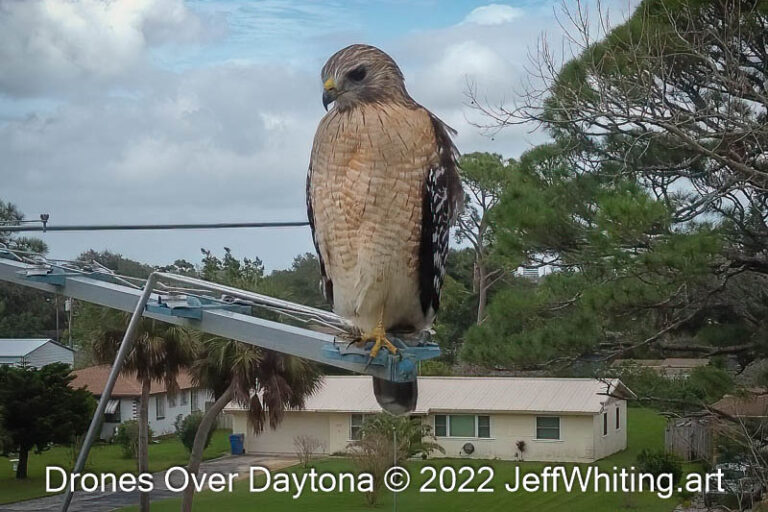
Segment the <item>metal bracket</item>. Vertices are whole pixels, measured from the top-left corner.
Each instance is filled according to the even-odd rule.
[[[180,296],[170,296],[166,298],[159,297],[157,301],[149,302],[146,307],[146,311],[158,314],[201,320],[203,315],[203,310],[222,310],[231,311],[243,314],[251,314],[252,306],[233,304],[225,304],[206,298],[187,295]]]

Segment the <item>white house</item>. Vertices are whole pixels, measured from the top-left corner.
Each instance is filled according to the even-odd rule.
[[[51,339],[16,339],[0,338],[0,365],[13,365],[39,368],[52,363],[61,362],[72,366],[74,362],[74,351],[70,348],[58,343]]]
[[[496,458],[512,460],[520,457],[518,442],[523,441],[525,446],[522,456],[527,461],[592,462],[624,449],[627,441],[626,399],[633,394],[617,379],[602,381],[593,379],[474,377],[419,377],[419,395],[416,408],[412,414],[432,426],[438,442],[445,450],[446,457]],[[370,376],[326,376],[321,388],[307,400],[305,409],[289,411],[276,430],[268,428],[258,435],[248,426],[245,411],[232,403],[225,411],[233,415],[233,432],[246,434],[245,447],[247,453],[279,454],[295,452],[294,441],[298,436],[311,436],[320,441],[319,453],[330,454],[344,451],[351,440],[358,438],[360,427],[366,415],[381,412],[373,394]]]
[[[204,410],[214,402],[212,393],[208,390],[195,387],[189,374],[183,371],[177,378],[179,391],[173,394],[168,393],[163,382],[152,382],[150,390],[149,413],[149,425],[154,435],[170,434],[174,432],[174,423],[178,415],[185,417],[195,411]],[[116,426],[125,421],[137,419],[141,392],[141,382],[134,377],[129,377],[121,374],[117,380],[106,409],[100,437],[107,440],[112,436]],[[84,387],[98,397],[102,395],[111,367],[107,365],[99,365],[73,371],[75,378],[70,385],[75,388]]]

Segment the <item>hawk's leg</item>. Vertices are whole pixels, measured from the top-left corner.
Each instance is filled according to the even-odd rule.
[[[370,361],[376,357],[383,346],[393,354],[397,354],[397,348],[386,338],[386,331],[383,326],[383,318],[380,318],[375,328],[371,332],[362,334],[360,342],[363,344],[368,341],[374,341],[374,344],[369,353]]]

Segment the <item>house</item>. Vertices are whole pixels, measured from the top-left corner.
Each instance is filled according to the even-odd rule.
[[[709,360],[705,358],[668,358],[664,359],[617,359],[610,366],[620,369],[649,369],[663,376],[670,377],[687,377],[694,369],[709,365]]]
[[[764,418],[768,417],[768,391],[762,388],[745,389],[744,392],[738,395],[726,395],[718,401],[711,405],[711,408],[719,413],[738,418]]]
[[[591,462],[624,449],[627,441],[626,398],[634,395],[617,379],[603,381],[591,379],[475,377],[419,377],[419,397],[413,415],[430,425],[447,457],[496,458],[511,460],[521,457],[517,446],[519,441],[526,443],[522,458],[531,461]],[[232,403],[225,410],[233,416],[233,432],[246,433],[245,448],[247,453],[274,454],[295,453],[294,440],[300,436],[315,437],[319,442],[318,453],[329,454],[344,451],[352,440],[359,438],[361,426],[366,415],[382,412],[373,394],[370,376],[326,376],[319,390],[306,401],[305,409],[288,411],[279,427],[257,434],[248,426],[245,411]]]
[[[18,339],[0,338],[0,365],[13,365],[40,368],[48,364],[60,362],[70,365],[74,365],[74,351],[70,348],[48,338],[34,339]]]
[[[739,394],[726,395],[703,411],[691,413],[683,417],[673,417],[668,419],[665,434],[665,444],[667,451],[674,453],[686,461],[703,460],[713,465],[717,463],[719,438],[723,436],[727,438],[737,438],[741,435],[739,423],[754,420],[761,422],[768,418],[768,391],[763,388],[742,389]]]
[[[204,410],[212,404],[214,400],[211,391],[195,387],[188,372],[182,370],[177,379],[179,390],[173,394],[168,394],[165,383],[153,381],[150,388],[149,413],[149,425],[154,435],[169,434],[175,432],[174,423],[179,415],[185,417],[195,411]],[[141,382],[134,377],[121,374],[117,380],[106,408],[100,438],[105,439],[111,438],[117,425],[125,421],[138,419],[139,403],[141,392]],[[98,397],[102,395],[111,367],[108,365],[97,365],[73,371],[75,378],[70,385],[75,388],[84,387]]]

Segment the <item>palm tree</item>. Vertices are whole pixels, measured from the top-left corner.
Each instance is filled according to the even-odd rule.
[[[257,433],[262,431],[267,423],[274,429],[280,423],[287,409],[303,407],[306,399],[318,388],[321,376],[316,366],[308,361],[234,341],[220,338],[213,338],[203,343],[201,355],[192,366],[192,373],[197,385],[211,389],[216,399],[211,408],[206,411],[196,433],[188,467],[189,473],[196,475],[199,470],[206,441],[217,417],[231,400],[248,408],[249,422]],[[190,485],[184,492],[181,511],[191,512],[194,495],[194,488]]]
[[[182,369],[191,365],[195,358],[199,349],[199,339],[196,334],[181,327],[142,317],[133,346],[124,363],[121,374],[135,376],[141,383],[141,391],[138,422],[139,432],[137,461],[139,474],[149,472],[148,446],[149,442],[148,407],[152,381],[164,382],[169,394],[178,390],[177,377]],[[130,318],[129,314],[102,308],[96,315],[97,322],[91,334],[93,358],[100,363],[110,363],[114,360]],[[140,493],[140,512],[148,512],[150,506],[149,493]]]

